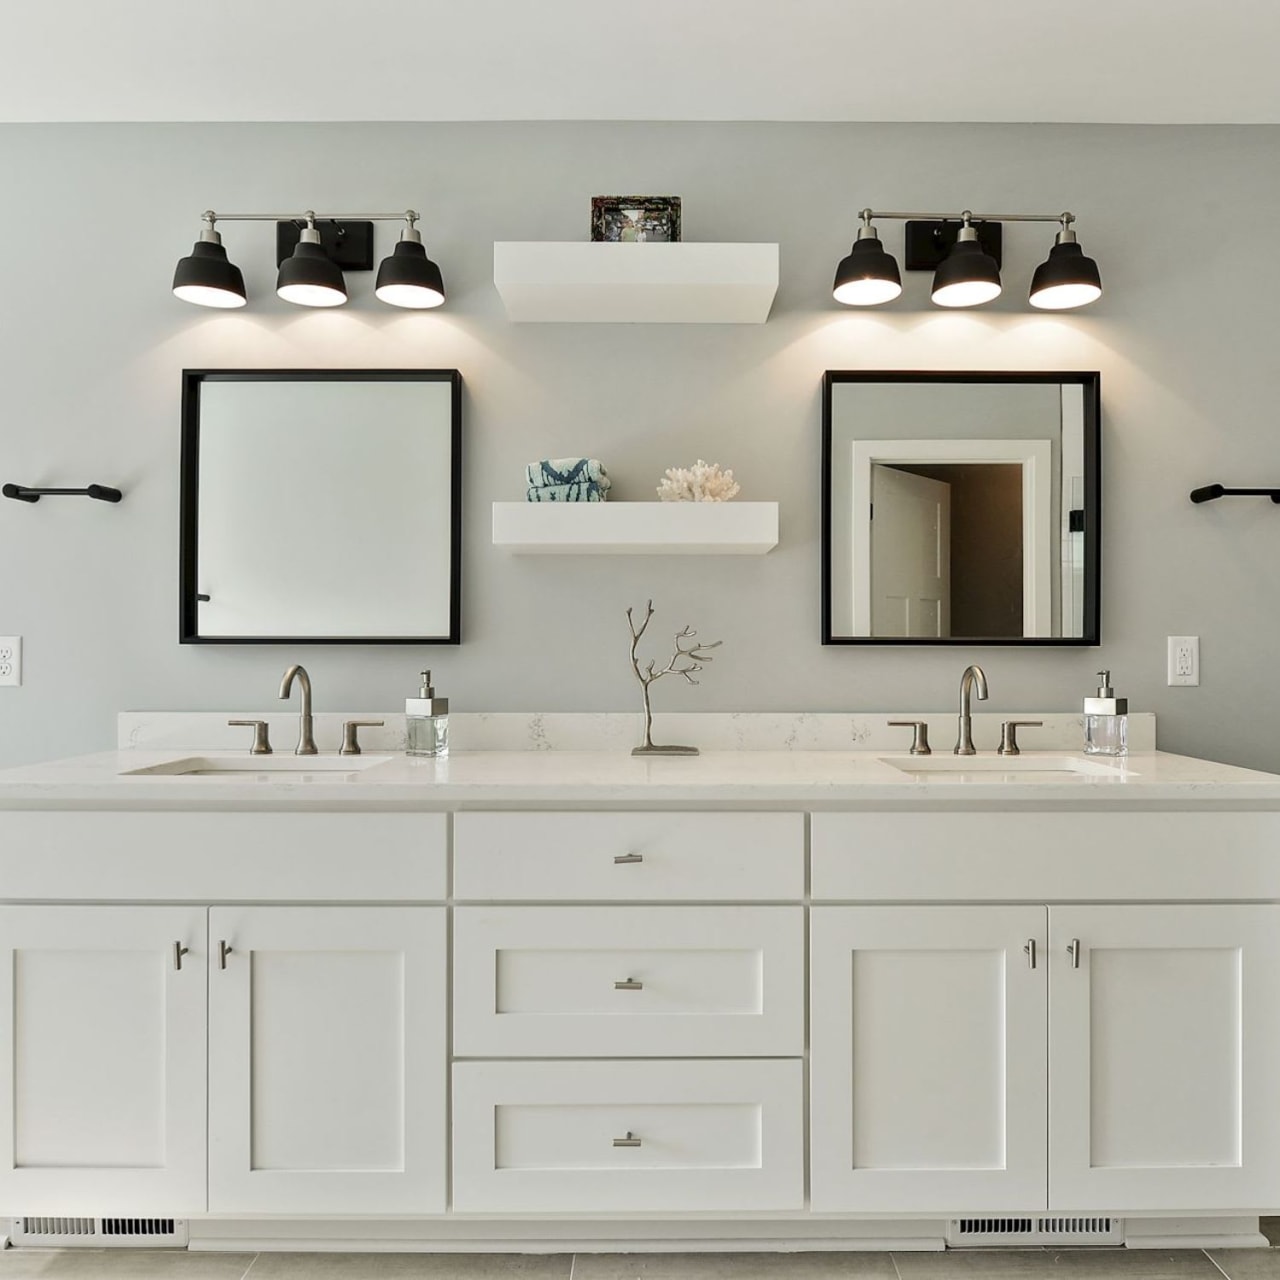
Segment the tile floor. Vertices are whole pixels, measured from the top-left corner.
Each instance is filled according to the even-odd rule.
[[[792,1280],[1072,1280],[1280,1280],[1280,1246],[1269,1249],[1213,1251],[1130,1251],[1118,1249],[971,1251],[940,1253],[815,1253],[522,1255],[199,1253],[153,1251],[11,1250],[0,1253],[0,1280]],[[1269,1220],[1264,1226],[1273,1242],[1280,1242],[1280,1220]]]

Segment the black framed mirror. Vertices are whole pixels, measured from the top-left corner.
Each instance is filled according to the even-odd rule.
[[[215,370],[183,371],[181,492],[180,641],[185,644],[456,644],[460,642],[461,502],[461,378],[458,370]]]
[[[988,372],[830,371],[824,377],[822,472],[822,642],[834,645],[1098,645],[1100,634],[1100,378],[1097,372]]]

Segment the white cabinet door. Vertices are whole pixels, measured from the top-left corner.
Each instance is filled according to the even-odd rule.
[[[38,1215],[188,1216],[205,1210],[206,911],[201,907],[0,907],[0,1200],[9,1212]]]
[[[214,908],[210,913],[209,1196],[211,1213],[438,1213],[445,1209],[446,1022],[445,1017],[446,925],[443,907]]]
[[[1261,905],[1051,907],[1050,1024],[1050,1202],[1055,1211],[1194,1211],[1275,1209],[1280,1196],[1280,907]]]
[[[1046,1206],[1046,913],[1043,907],[941,907],[815,907],[811,913],[811,1200],[814,1211],[970,1213],[1044,1210]]]
[[[469,1062],[454,1066],[454,1208],[462,1212],[529,1213],[668,1212],[794,1210],[803,1209],[803,1072],[800,1060]]]
[[[544,1057],[801,1056],[804,1046],[804,924],[802,907],[530,907],[457,908],[454,921],[454,1052],[461,1057]]]

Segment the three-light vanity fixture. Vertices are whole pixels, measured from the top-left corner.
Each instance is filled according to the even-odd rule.
[[[278,297],[299,306],[330,307],[347,303],[348,296],[341,263],[354,270],[372,268],[372,222],[401,220],[406,224],[393,253],[380,262],[374,292],[380,300],[396,307],[419,309],[438,307],[446,300],[440,267],[428,258],[416,225],[420,215],[412,210],[396,214],[318,215],[311,210],[301,214],[218,214],[211,210],[202,214],[205,226],[190,255],[179,260],[173,280],[173,294],[184,301],[215,308],[244,307],[247,297],[242,271],[229,260],[216,227],[217,222],[268,221],[277,223]],[[344,243],[361,245],[364,252],[343,256]],[[318,222],[329,232],[333,247],[327,249]],[[296,237],[291,253],[285,248]]]
[[[1040,309],[1063,311],[1093,302],[1103,293],[1097,262],[1084,255],[1073,230],[1074,214],[976,214],[966,210],[957,217],[931,213],[885,212],[867,208],[858,213],[862,222],[850,254],[839,263],[833,286],[833,299],[848,306],[875,306],[895,300],[903,290],[897,261],[884,250],[872,219],[906,221],[905,256],[907,269],[936,269],[930,297],[935,305],[948,308],[973,307],[992,301],[1003,291],[1000,276],[1001,224],[1006,221],[1057,223],[1061,225],[1047,259],[1034,270],[1029,293],[1030,304]]]

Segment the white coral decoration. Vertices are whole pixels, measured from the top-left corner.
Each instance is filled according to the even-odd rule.
[[[740,485],[735,482],[732,469],[722,470],[719,465],[699,459],[692,468],[669,468],[657,488],[657,494],[662,502],[723,502],[734,498],[740,491]]]

